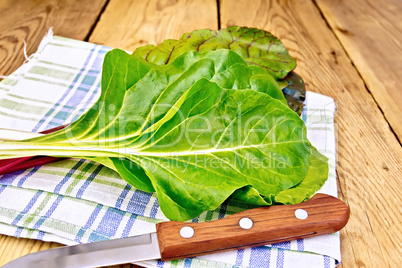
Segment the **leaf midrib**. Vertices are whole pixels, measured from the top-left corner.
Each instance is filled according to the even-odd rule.
[[[104,156],[129,155],[133,155],[139,157],[143,156],[152,157],[164,157],[200,155],[210,155],[223,152],[231,152],[245,149],[254,148],[261,149],[261,147],[279,145],[298,143],[303,143],[303,140],[297,140],[295,141],[274,142],[246,145],[247,146],[242,145],[234,147],[220,148],[213,148],[205,150],[200,150],[176,152],[151,152],[143,151],[126,147],[121,148],[99,147],[94,148],[92,147],[87,148],[82,146],[79,148],[75,148],[70,144],[60,144],[59,146],[38,144],[33,144],[7,143],[3,143],[0,145],[0,149],[3,153],[1,154],[5,155],[7,151],[11,151],[11,154],[15,154],[18,151],[23,151],[38,150],[37,152],[45,153],[49,155],[58,156],[64,156],[68,155],[67,152],[71,152],[71,155],[78,156],[77,152],[85,152],[85,156]],[[125,150],[125,153],[121,153],[120,150]],[[94,153],[91,155],[87,154]]]

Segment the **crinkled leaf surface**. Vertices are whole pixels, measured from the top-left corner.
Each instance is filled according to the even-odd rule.
[[[219,49],[228,49],[238,54],[250,65],[260,67],[272,76],[283,90],[283,93],[287,100],[289,107],[300,115],[302,110],[305,96],[305,91],[304,84],[300,76],[296,75],[292,71],[296,66],[296,62],[294,58],[290,56],[280,40],[267,31],[254,28],[234,26],[216,31],[207,29],[197,30],[183,35],[181,39],[177,40],[170,39],[163,42],[157,46],[151,45],[144,46],[136,49],[133,54],[155,64],[162,65],[167,64],[188,51],[207,52]]]
[[[197,30],[183,35],[181,39],[177,40],[170,39],[166,40],[157,46],[151,45],[141,47],[134,51],[133,54],[158,65],[167,64],[187,51],[208,52],[223,48],[228,49],[238,54],[250,65],[256,65],[263,68],[276,79],[282,79],[297,66],[294,58],[289,55],[287,50],[283,45],[280,40],[267,31],[253,28],[235,26],[215,31],[207,29]]]
[[[2,143],[0,147],[2,153],[1,158],[32,155],[46,155],[80,157],[97,161],[119,172],[124,179],[137,188],[147,191],[156,191],[161,209],[169,219],[184,221],[196,217],[204,211],[214,209],[237,190],[247,187],[262,196],[267,205],[283,191],[301,184],[311,168],[311,157],[312,147],[306,138],[306,129],[302,120],[288,107],[276,81],[257,67],[251,67],[237,54],[228,50],[219,50],[205,53],[189,52],[183,54],[167,65],[155,65],[119,50],[114,50],[106,54],[102,78],[102,91],[98,102],[76,121],[63,130],[37,138],[19,142]]]

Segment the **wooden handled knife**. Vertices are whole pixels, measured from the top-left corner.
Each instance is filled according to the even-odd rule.
[[[4,268],[43,267],[95,267],[135,262],[152,259],[171,260],[249,247],[264,245],[336,232],[345,226],[349,218],[350,211],[347,205],[337,198],[323,194],[317,194],[307,201],[299,204],[256,208],[248,210],[214,221],[202,223],[175,222],[173,221],[156,224],[156,233],[146,234],[132,237],[57,248],[34,253],[24,256],[5,265]]]

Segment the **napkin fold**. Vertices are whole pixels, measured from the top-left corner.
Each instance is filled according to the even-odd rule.
[[[141,191],[129,185],[115,172],[97,163],[81,159],[70,159],[1,176],[0,177],[0,234],[57,242],[67,245],[71,245],[131,236],[155,231],[155,224],[167,220],[161,211],[155,194]],[[0,128],[38,132],[74,121],[97,100],[100,93],[101,70],[104,56],[112,48],[56,36],[49,33],[42,41],[36,53],[22,66],[8,77],[0,82]],[[139,265],[151,267],[323,267],[335,267],[340,261],[340,242],[339,233],[258,247],[168,262],[154,261],[140,262]],[[319,192],[337,196],[335,165],[335,140],[334,117],[335,105],[332,98],[308,91],[306,104],[302,117],[306,124],[309,140],[320,152],[329,158],[329,179]],[[218,209],[204,213],[192,221],[212,221],[248,208],[233,201],[227,201]]]

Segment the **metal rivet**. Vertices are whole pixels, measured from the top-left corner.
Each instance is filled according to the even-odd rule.
[[[295,214],[296,218],[301,219],[299,220],[304,220],[308,218],[308,214],[306,210],[302,209],[297,209],[296,211],[295,209]]]
[[[184,238],[189,238],[193,237],[194,233],[194,229],[188,226],[184,226],[186,227],[182,227],[180,231],[180,235]]]
[[[249,218],[242,218],[241,220],[240,218],[239,225],[240,227],[244,229],[248,229],[252,228],[253,224],[253,221]]]

